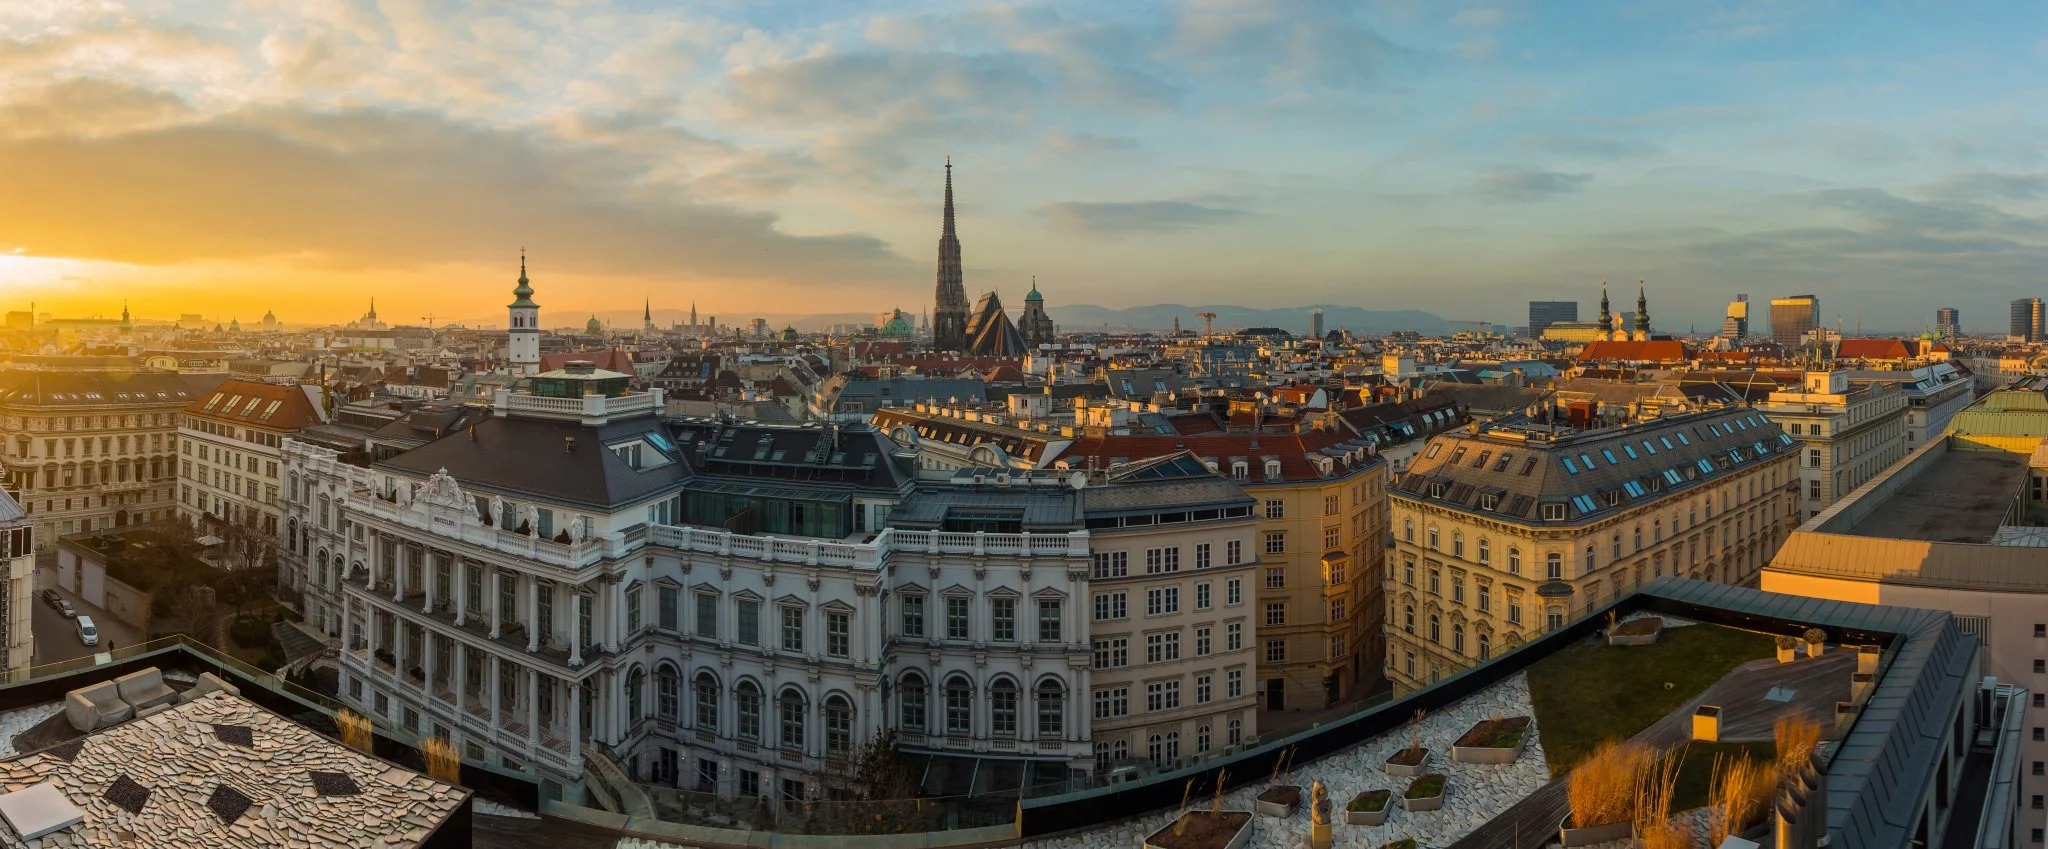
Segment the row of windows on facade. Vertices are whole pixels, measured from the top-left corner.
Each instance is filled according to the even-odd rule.
[[[762,618],[766,602],[739,598],[733,599],[731,640],[741,645],[762,646]],[[807,653],[805,606],[777,604],[777,644],[784,652]],[[1017,598],[988,598],[989,641],[1018,642]],[[826,609],[823,614],[826,657],[849,658],[852,611]],[[690,633],[708,639],[720,639],[721,594],[694,591],[695,614]],[[944,596],[944,640],[971,640],[971,599],[961,596]],[[1061,599],[1037,599],[1035,631],[1037,642],[1058,643],[1063,639]],[[900,594],[902,637],[917,638],[927,637],[926,596],[915,593]],[[681,633],[681,587],[657,586],[657,628]],[[553,632],[555,583],[534,579],[539,633]],[[317,585],[337,591],[346,574],[344,558],[334,554],[332,570],[324,548],[315,560]],[[642,588],[636,586],[625,591],[626,630],[630,635],[643,626]],[[507,581],[499,587],[500,623],[518,623],[517,583]],[[483,613],[484,583],[481,569],[470,569],[464,589],[467,610]],[[446,561],[435,564],[433,578],[437,598],[450,599],[451,567]],[[590,645],[592,604],[577,605],[584,645]],[[408,570],[406,591],[420,591],[418,570]]]
[[[176,423],[176,414],[159,412],[143,414],[34,417],[9,417],[7,424],[9,429],[16,430],[59,432],[87,430],[96,431],[112,428],[169,427]],[[19,452],[25,456],[29,450],[24,446]]]
[[[182,441],[182,453],[187,456],[194,457],[203,463],[210,462],[253,474],[261,468],[265,477],[275,480],[279,471],[278,460],[260,455],[243,453],[208,443],[188,439]]]
[[[1163,546],[1144,550],[1145,574],[1151,575],[1178,573],[1182,568],[1181,546]],[[1129,577],[1129,551],[1097,551],[1092,554],[1093,577],[1097,579]],[[1193,546],[1193,568],[1206,569],[1213,565],[1211,543],[1198,543]],[[1225,566],[1232,566],[1244,563],[1242,540],[1227,540],[1225,548]]]
[[[102,485],[119,482],[159,480],[168,476],[163,458],[135,458],[115,461],[104,461],[43,469],[41,489],[51,489],[63,487]],[[36,478],[33,470],[24,470],[17,479],[24,489],[32,489]]]
[[[1161,733],[1152,733],[1147,738],[1148,758],[1155,768],[1165,770],[1174,768],[1181,755],[1181,736],[1178,729]],[[1123,739],[1093,741],[1096,773],[1106,773],[1113,764],[1130,758],[1129,742]],[[1197,755],[1207,754],[1213,748],[1211,726],[1207,723],[1198,726],[1195,732],[1194,750]],[[1233,716],[1227,723],[1227,746],[1238,746],[1243,740],[1243,720]]]
[[[1097,592],[1093,597],[1093,621],[1115,621],[1129,618],[1128,590]],[[1146,616],[1174,615],[1180,612],[1180,587],[1150,587],[1146,591]],[[1283,626],[1287,624],[1287,601],[1273,601],[1265,604],[1265,624],[1269,626]],[[1194,610],[1199,612],[1214,609],[1210,581],[1195,584]],[[1327,600],[1327,623],[1343,622],[1348,616],[1348,600],[1343,598]],[[1226,582],[1225,606],[1235,606],[1242,603],[1241,583],[1237,578]],[[1269,588],[1278,585],[1268,581]]]
[[[163,452],[166,434],[149,434],[146,442],[143,434],[72,438],[44,438],[42,459],[54,459],[60,456],[67,458],[95,456],[95,445],[99,456],[128,455],[132,445],[134,452]],[[35,459],[32,454],[33,442],[30,437],[20,436],[15,441],[17,459]]]
[[[1639,524],[1633,531],[1634,552],[1624,551],[1624,537],[1617,530],[1610,539],[1610,557],[1616,561],[1644,549],[1643,529]],[[1546,553],[1546,579],[1562,580],[1564,576],[1562,552]],[[1482,537],[1477,540],[1475,562],[1483,566],[1492,566],[1491,541]],[[1744,533],[1753,533],[1763,524],[1755,514],[1745,514],[1736,520],[1735,530]],[[1522,551],[1517,547],[1509,547],[1507,555],[1507,567],[1510,574],[1522,574]],[[1463,532],[1453,531],[1449,555],[1455,558],[1465,558],[1465,542]],[[1583,551],[1583,566],[1588,572],[1597,570],[1597,546],[1588,544]],[[1439,529],[1432,525],[1427,530],[1427,548],[1441,553]],[[1653,545],[1665,540],[1664,524],[1660,518],[1653,520]],[[1707,525],[1704,531],[1704,546],[1710,549],[1715,545],[1716,526]],[[1681,529],[1674,520],[1672,533],[1682,533],[1699,525],[1695,515],[1688,518],[1689,525]],[[1413,519],[1404,520],[1404,539],[1414,543]],[[1710,507],[1707,517],[1710,521],[1714,517]],[[1413,586],[1412,574],[1406,582]],[[1407,565],[1412,573],[1413,562]]]
[[[152,503],[158,500],[158,491],[152,488],[133,493],[104,494],[96,496],[78,496],[42,499],[40,512],[47,513],[80,509],[101,509],[135,504]],[[20,502],[26,514],[33,515],[38,512],[36,500],[23,498]],[[169,492],[164,491],[165,501],[169,500]],[[93,529],[88,522],[88,531]]]
[[[1286,503],[1284,499],[1268,499],[1263,502],[1263,512],[1266,519],[1271,520],[1286,519]],[[1334,516],[1340,514],[1341,504],[1340,495],[1333,493],[1326,493],[1323,498],[1323,516]],[[1363,483],[1351,489],[1351,504],[1356,507],[1365,501],[1366,485]]]
[[[1105,637],[1093,641],[1093,669],[1115,669],[1130,665],[1129,637]],[[1181,660],[1181,632],[1177,630],[1146,634],[1146,662],[1151,665]],[[1195,626],[1194,656],[1200,658],[1214,654],[1213,625]],[[1265,663],[1283,663],[1289,661],[1288,640],[1266,639],[1263,644]],[[1226,622],[1223,652],[1243,650],[1243,622]],[[1348,635],[1340,633],[1329,636],[1327,660],[1339,660],[1348,654]]]
[[[1099,688],[1094,691],[1092,715],[1095,720],[1113,720],[1131,715],[1130,686],[1121,686]],[[1181,681],[1178,677],[1172,679],[1149,681],[1144,684],[1146,697],[1145,711],[1150,714],[1178,710],[1182,706]],[[1194,705],[1207,705],[1215,700],[1213,671],[1195,674]],[[1244,668],[1234,667],[1225,670],[1224,699],[1238,699],[1244,695]]]

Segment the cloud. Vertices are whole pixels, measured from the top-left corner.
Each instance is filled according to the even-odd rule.
[[[17,138],[68,133],[85,138],[164,126],[193,118],[198,114],[186,101],[172,94],[100,79],[69,79],[14,94],[0,104],[0,138]]]
[[[1316,0],[1246,4],[1217,0],[1198,0],[1185,6],[1161,55],[1209,76],[1249,75],[1279,83],[1329,88],[1344,88],[1379,82],[1397,67],[1420,56],[1419,51],[1394,42],[1358,19],[1354,5]]]
[[[1693,105],[1663,108],[1622,116],[1599,119],[1599,123],[1614,126],[1685,124],[1692,123],[1733,124],[1753,123],[1771,116],[1774,111],[1764,107],[1729,105]]]
[[[1045,205],[1040,212],[1055,229],[1073,235],[1107,238],[1136,234],[1172,232],[1231,223],[1245,217],[1247,213],[1241,209],[1216,203],[1178,200],[1127,202],[1058,202]]]
[[[1598,160],[1613,160],[1646,156],[1660,152],[1662,148],[1652,143],[1635,140],[1579,136],[1544,135],[1527,137],[1521,140],[1521,146],[1538,153]]]
[[[1541,200],[1579,192],[1593,179],[1593,175],[1522,169],[1511,169],[1488,175],[1476,181],[1475,186],[1481,194],[1500,200],[1521,202]]]
[[[1502,16],[1500,10],[1488,8],[1468,8],[1457,13],[1450,19],[1453,25],[1465,27],[1491,27],[1500,23]]]
[[[1460,57],[1467,59],[1483,59],[1491,56],[1495,50],[1496,42],[1491,36],[1459,42],[1454,49]]]
[[[619,149],[558,140],[523,128],[495,128],[419,112],[361,109],[326,112],[268,108],[242,110],[197,122],[100,137],[66,134],[0,141],[0,185],[36,204],[0,204],[0,231],[40,254],[150,265],[213,260],[269,260],[343,270],[420,267],[443,263],[504,261],[522,242],[555,268],[593,274],[651,274],[812,282],[889,279],[914,268],[877,239],[863,235],[794,236],[778,229],[776,216],[699,201],[687,181],[658,192],[645,190],[650,161]]]
[[[1943,179],[1929,190],[1937,197],[1969,199],[2032,200],[2048,196],[2048,174],[2006,174],[1986,172],[1974,172],[1951,175]]]
[[[1044,139],[1046,147],[1054,152],[1073,155],[1106,153],[1133,150],[1141,146],[1137,139],[1129,136],[1096,134],[1087,132],[1071,133],[1055,129],[1047,132]]]

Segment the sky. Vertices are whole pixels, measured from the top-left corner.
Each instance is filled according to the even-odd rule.
[[[375,297],[384,320],[502,324],[523,247],[546,323],[572,325],[589,314],[698,309],[730,323],[753,315],[926,309],[932,298],[944,160],[952,157],[969,296],[997,289],[1015,306],[1035,277],[1049,304],[1338,304],[1522,325],[1528,299],[1578,299],[1589,317],[1604,277],[1631,308],[1639,277],[1661,329],[1712,328],[1733,295],[1818,294],[1828,324],[1919,331],[1939,305],[1961,307],[1966,330],[2003,332],[2007,301],[2048,291],[2048,3],[1809,0],[1077,2],[1059,3],[587,0],[480,2],[377,0],[8,0],[0,5],[0,305],[67,316],[188,313],[297,323],[350,321]]]

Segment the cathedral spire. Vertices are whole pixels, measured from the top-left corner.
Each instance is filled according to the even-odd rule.
[[[1646,288],[1645,281],[1639,277],[1639,294],[1635,319],[1635,329],[1642,339],[1647,340],[1650,329],[1650,321],[1647,311]]]
[[[1612,318],[1606,280],[1601,281],[1602,291],[1599,314],[1599,319],[1603,331],[1612,329]]]
[[[942,237],[956,237],[955,222],[955,209],[951,173],[950,155],[945,160],[945,178],[943,224]]]
[[[933,348],[939,351],[964,351],[968,341],[968,304],[964,287],[960,242],[957,237],[950,157],[946,158],[942,235],[939,241],[935,301],[932,317]]]

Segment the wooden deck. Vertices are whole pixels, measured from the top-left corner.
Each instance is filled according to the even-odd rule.
[[[1789,711],[1800,711],[1820,721],[1824,730],[1831,729],[1836,702],[1847,700],[1856,661],[1855,652],[1838,648],[1816,659],[1780,665],[1773,657],[1749,662],[1735,668],[1693,699],[1631,738],[1663,752],[1692,740],[1691,715],[1699,705],[1716,705],[1722,707],[1722,742],[1754,742],[1771,740],[1774,720]],[[1452,845],[1453,849],[1530,849],[1554,842],[1568,809],[1563,777],[1557,778]],[[1764,699],[1771,690],[1781,687],[1794,691],[1789,703]]]

